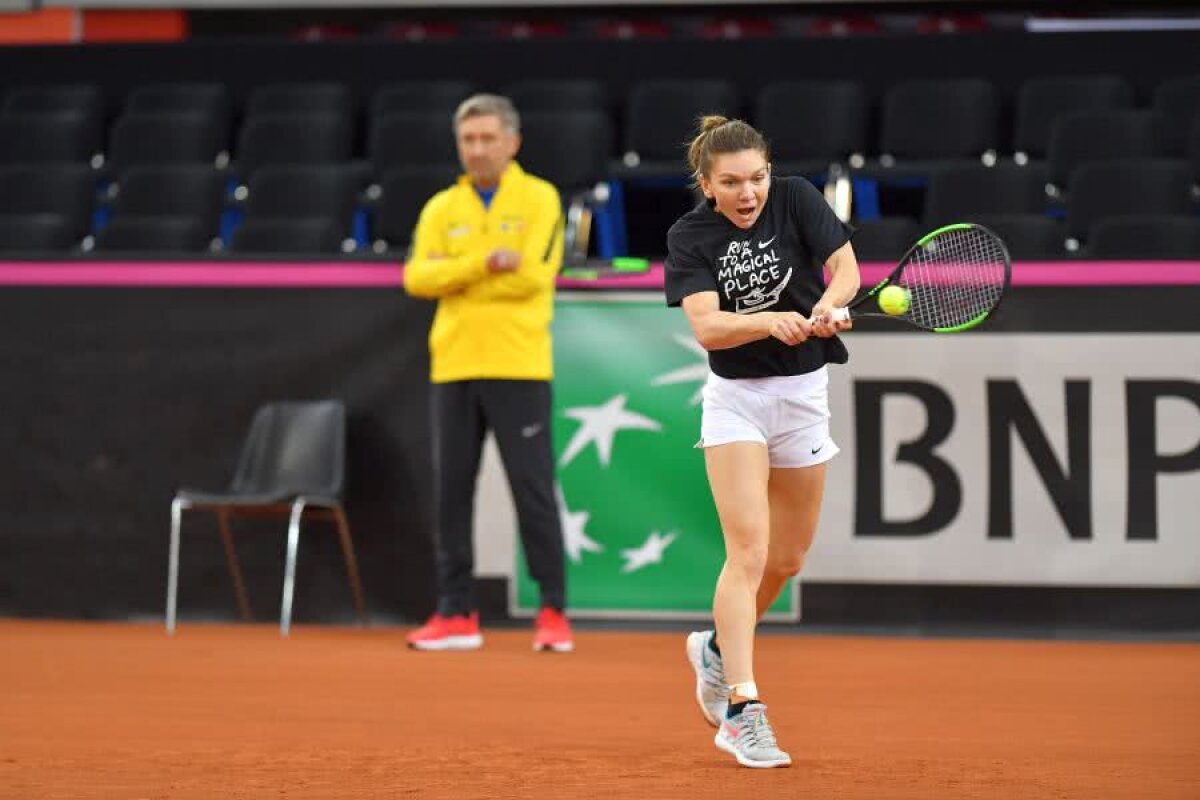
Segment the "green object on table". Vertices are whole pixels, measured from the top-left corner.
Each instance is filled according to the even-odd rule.
[[[647,271],[649,267],[649,263],[648,259],[636,257],[616,257],[611,260],[612,267],[615,271],[622,272],[642,272]]]
[[[597,271],[593,269],[570,269],[563,272],[564,277],[582,280],[595,280],[599,277]]]

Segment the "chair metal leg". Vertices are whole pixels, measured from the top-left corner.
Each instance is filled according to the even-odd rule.
[[[281,636],[288,637],[290,630],[296,565],[301,518],[305,507],[305,499],[301,496],[293,502],[289,519],[287,547],[283,588],[281,619]]]
[[[346,515],[340,506],[334,506],[333,511],[338,529],[339,537],[345,559],[347,572],[353,594],[356,610],[360,623],[366,625],[367,617],[361,582]]]
[[[229,515],[227,510],[222,508],[217,510],[218,525],[234,587],[235,593],[241,616],[244,621],[253,621],[253,615],[248,599],[238,557],[234,545],[229,525]]]
[[[176,617],[180,540],[181,519],[184,502],[178,498],[172,500],[171,511],[171,521],[166,615],[166,627],[167,633],[173,635],[176,625]]]

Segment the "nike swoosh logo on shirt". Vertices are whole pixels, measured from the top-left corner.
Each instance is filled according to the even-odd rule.
[[[765,241],[758,244],[759,249],[763,249],[770,245],[777,237],[777,235]]]

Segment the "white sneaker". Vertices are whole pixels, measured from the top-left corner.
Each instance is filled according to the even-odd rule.
[[[728,705],[729,689],[725,682],[722,659],[709,645],[714,633],[710,630],[690,633],[687,639],[687,655],[696,676],[696,699],[706,721],[714,727],[718,727],[725,716]]]
[[[718,748],[733,755],[741,766],[755,768],[768,768],[789,766],[791,762],[790,756],[778,747],[773,731],[767,719],[765,704],[753,701],[746,705],[741,713],[722,722],[713,741]]]

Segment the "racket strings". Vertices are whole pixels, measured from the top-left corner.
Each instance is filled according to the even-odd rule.
[[[907,314],[917,325],[931,329],[953,327],[970,323],[993,309],[999,301],[1005,288],[1007,257],[1003,245],[986,230],[973,227],[946,231],[936,236],[913,254],[901,274],[899,283],[910,292],[910,307]]]

